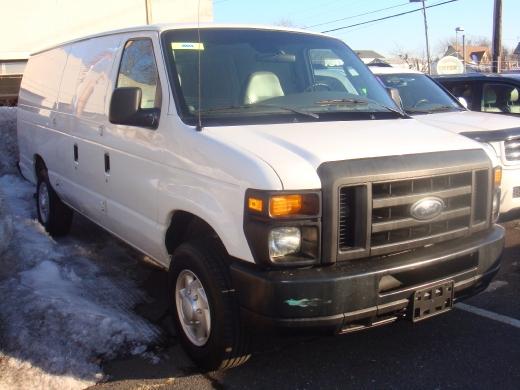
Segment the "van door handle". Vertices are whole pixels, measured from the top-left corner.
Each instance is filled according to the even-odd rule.
[[[110,172],[110,158],[109,153],[105,153],[104,156],[104,161],[105,173],[107,176]]]
[[[74,162],[77,164],[79,161],[79,154],[78,145],[76,144],[74,144],[73,151],[74,158]]]

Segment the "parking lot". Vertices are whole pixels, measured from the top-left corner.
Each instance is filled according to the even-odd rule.
[[[464,303],[449,313],[418,324],[404,322],[363,332],[338,337],[320,336],[276,337],[255,339],[255,355],[246,365],[226,372],[200,373],[183,353],[174,335],[164,343],[160,363],[154,364],[143,358],[120,359],[106,364],[103,369],[109,376],[108,381],[94,387],[98,389],[170,388],[237,389],[296,388],[300,389],[331,388],[486,388],[517,389],[520,377],[520,222],[514,221],[505,224],[507,231],[507,239],[501,271],[486,291]],[[167,329],[169,322],[165,314],[165,303],[162,298],[165,273],[149,266],[143,273],[142,285],[155,300],[138,308],[140,314]]]

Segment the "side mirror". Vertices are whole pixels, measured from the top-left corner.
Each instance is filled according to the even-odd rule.
[[[392,99],[397,105],[397,106],[403,110],[404,110],[403,104],[400,95],[399,90],[396,88],[387,88],[387,91],[389,95]]]
[[[142,92],[140,88],[136,87],[122,87],[114,89],[110,103],[109,116],[109,121],[114,124],[118,124],[151,128],[156,129],[158,125],[160,113],[160,109],[141,109],[140,107],[142,96]]]
[[[461,97],[459,97],[457,98],[461,105],[463,105],[467,110],[468,108],[468,104],[465,98]]]

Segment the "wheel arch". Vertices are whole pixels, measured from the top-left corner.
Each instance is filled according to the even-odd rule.
[[[165,238],[165,246],[167,251],[170,256],[174,253],[175,249],[183,243],[191,239],[209,237],[216,239],[225,249],[225,245],[215,229],[206,220],[191,212],[183,210],[177,210],[172,212],[169,221],[169,225],[166,231]]]
[[[38,154],[35,154],[33,158],[34,170],[35,178],[37,179],[39,176],[41,171],[43,170],[47,170],[47,167],[44,160],[42,156]]]

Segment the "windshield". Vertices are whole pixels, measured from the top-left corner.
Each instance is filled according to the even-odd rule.
[[[243,29],[204,28],[200,30],[200,43],[197,29],[170,30],[162,34],[162,42],[168,62],[170,78],[181,118],[188,123],[195,123],[199,113],[205,124],[213,124],[215,120],[239,123],[256,123],[266,117],[273,118],[277,121],[303,121],[365,119],[387,119],[400,115],[399,110],[382,85],[352,51],[342,42],[336,39],[308,34],[282,31]],[[199,60],[200,64],[200,86],[199,81]]]
[[[398,88],[403,105],[406,112],[411,115],[416,114],[424,114],[440,112],[457,111],[462,110],[461,106],[453,98],[431,79],[425,75],[421,74],[384,74],[377,75],[388,88]]]

